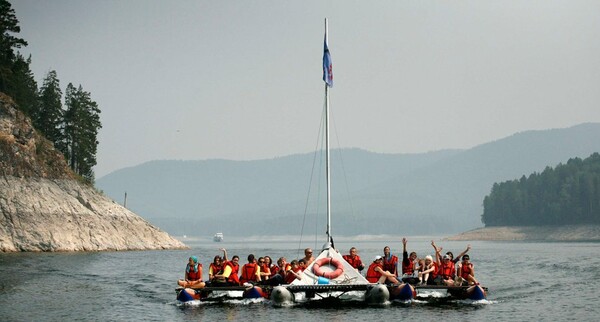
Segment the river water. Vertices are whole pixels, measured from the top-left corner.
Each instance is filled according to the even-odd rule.
[[[208,265],[220,247],[226,247],[230,256],[238,254],[244,263],[248,253],[275,258],[284,256],[289,260],[302,257],[299,248],[310,247],[317,249],[322,245],[282,241],[268,242],[239,240],[217,243],[207,240],[186,239],[186,243],[191,246],[192,250],[164,251],[73,253],[32,253],[0,254],[0,321],[130,321],[135,320],[158,321],[213,321],[218,319],[233,320],[289,321],[320,320],[345,321],[351,320],[362,321],[401,319],[429,321],[437,319],[471,321],[475,320],[516,321],[551,320],[597,320],[600,312],[600,243],[471,242],[470,260],[475,264],[476,276],[489,290],[488,301],[473,303],[469,301],[416,301],[408,304],[394,303],[381,307],[371,307],[355,304],[335,307],[302,305],[282,308],[273,307],[267,300],[246,300],[220,304],[198,303],[183,306],[175,300],[176,279],[181,278],[189,255],[197,255],[204,265],[206,276]],[[376,240],[346,240],[336,243],[336,248],[345,254],[351,246],[356,246],[365,264],[381,252],[384,246],[389,245],[393,253],[401,256],[402,246],[399,238]],[[420,257],[433,253],[428,238],[409,238],[408,251],[416,251]],[[438,245],[457,254],[466,248],[467,242],[437,241]]]

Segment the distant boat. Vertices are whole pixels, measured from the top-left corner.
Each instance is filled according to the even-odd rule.
[[[223,233],[219,232],[214,235],[213,240],[215,242],[222,242],[224,238]]]

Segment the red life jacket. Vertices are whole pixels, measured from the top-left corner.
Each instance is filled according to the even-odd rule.
[[[470,262],[467,266],[463,265],[461,267],[461,272],[460,276],[464,279],[467,279],[472,273],[473,268],[473,264],[471,263]]]
[[[240,283],[245,283],[251,281],[257,281],[256,274],[258,267],[259,266],[255,263],[248,263],[244,265],[243,265],[241,274],[240,279]]]
[[[374,283],[378,282],[379,278],[383,275],[380,271],[376,271],[375,268],[379,267],[383,269],[383,265],[374,262],[372,263],[371,263],[367,271],[366,278],[369,282]]]
[[[444,279],[453,279],[455,275],[455,268],[454,264],[450,261],[447,263],[442,263],[438,270],[438,271],[437,275],[441,275]]]
[[[383,257],[383,267],[382,269],[391,273],[394,273],[397,277],[397,269],[398,257],[394,255],[392,255],[390,260],[388,261],[389,260],[385,257]]]
[[[435,279],[436,278],[438,274],[437,274],[439,270],[439,266],[437,262],[433,262],[434,269],[429,275],[431,276],[428,278],[433,279]]]
[[[287,271],[291,269],[291,264],[287,263],[286,263],[283,268],[277,265],[279,274],[285,277],[287,273]]]
[[[284,280],[285,282],[285,284],[289,284],[293,282],[297,277],[293,274],[291,273],[287,273]],[[300,267],[296,267],[296,268],[292,270],[297,273],[301,271],[301,269]]]
[[[271,277],[276,276],[274,275],[278,274],[279,270],[280,270],[279,266],[276,265],[272,265],[270,268],[271,273],[270,276]]]
[[[240,284],[240,279],[239,281],[238,275],[239,265],[237,265],[230,261],[227,261],[224,266],[224,270],[226,266],[232,267],[231,268],[231,273],[226,281],[233,284]]]
[[[357,254],[353,259],[351,255],[343,255],[343,259],[350,264],[353,268],[358,269],[361,264],[362,266],[362,262],[361,259]]]
[[[223,265],[217,265],[213,263],[211,263],[209,267],[209,271],[212,271],[212,274],[215,275],[219,274],[223,269]]]
[[[402,273],[405,274],[413,274],[414,272],[414,265],[415,265],[414,261],[409,258],[408,258],[407,262],[403,261],[402,264]]]
[[[198,270],[196,273],[191,266],[188,273],[187,271],[187,279],[191,281],[194,281],[201,280],[202,276],[201,275],[202,268],[202,264],[198,263]]]

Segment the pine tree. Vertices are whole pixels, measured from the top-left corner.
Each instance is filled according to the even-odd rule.
[[[31,55],[27,60],[19,53],[18,53],[12,66],[11,71],[11,81],[7,84],[6,93],[11,96],[23,112],[34,119],[39,109],[39,97],[38,88],[33,73],[30,68],[31,60]]]
[[[51,141],[52,141],[59,150],[64,153],[65,152],[64,139],[62,128],[64,112],[61,100],[62,100],[62,93],[56,71],[52,70],[46,76],[40,91],[40,107],[38,112],[34,119],[34,125],[39,130]]]
[[[14,36],[10,33],[19,33],[20,31],[19,22],[9,2],[5,0],[0,0],[0,91],[7,92],[10,81],[11,82],[13,73],[12,68],[16,58],[13,48],[20,48],[23,46],[27,46],[27,42],[20,38]]]
[[[96,102],[92,101],[90,97],[90,93],[84,91],[81,85],[76,90],[72,83],[69,83],[65,94],[65,103],[66,107],[64,128],[66,152],[65,155],[71,168],[89,182],[93,183],[94,179],[94,175],[93,168],[96,164],[96,156],[98,143],[97,138],[98,131],[101,127],[99,115],[100,111]]]

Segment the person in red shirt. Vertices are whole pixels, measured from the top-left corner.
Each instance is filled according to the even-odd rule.
[[[360,257],[357,253],[357,249],[353,246],[349,251],[349,255],[343,255],[343,259],[347,262],[354,268],[359,271],[361,271],[365,268]]]

